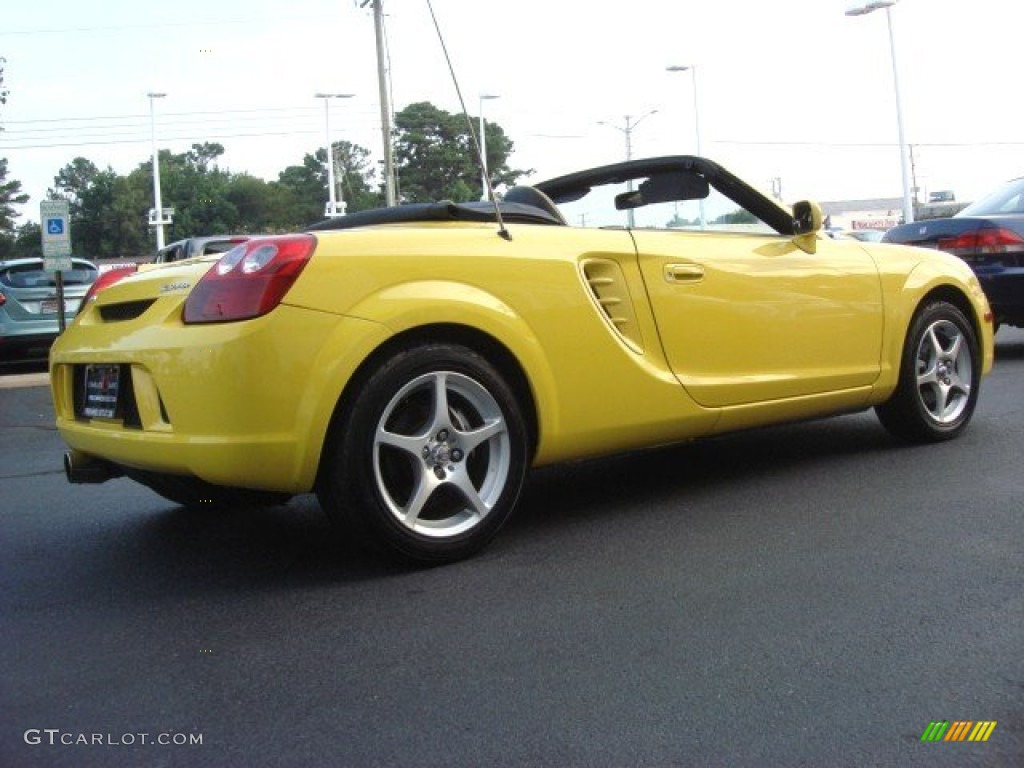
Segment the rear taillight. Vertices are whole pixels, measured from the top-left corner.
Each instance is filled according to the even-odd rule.
[[[986,254],[1017,253],[1024,252],[1024,237],[1011,230],[1003,228],[987,228],[963,233],[953,237],[941,238],[937,241],[937,247],[941,250],[957,255]]]
[[[4,292],[0,292],[0,306],[3,306],[6,302],[6,296],[2,293]]]
[[[254,239],[241,244],[226,253],[199,281],[186,299],[183,316],[184,323],[208,323],[244,320],[267,314],[280,303],[311,257],[316,242],[313,236],[303,234]]]
[[[89,302],[93,301],[99,292],[122,279],[136,272],[139,268],[134,264],[119,265],[109,270],[102,272],[92,284],[88,290],[79,307],[79,313],[85,309]]]

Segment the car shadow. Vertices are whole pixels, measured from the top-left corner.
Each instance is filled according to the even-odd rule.
[[[628,454],[549,467],[534,472],[524,494],[514,526],[529,528],[565,525],[574,518],[596,519],[606,512],[616,514],[625,505],[644,508],[668,497],[698,497],[757,482],[759,478],[807,468],[861,454],[914,448],[889,436],[871,413],[762,428],[718,437],[702,438],[678,445],[632,452]]]
[[[395,578],[420,577],[422,570],[397,562],[376,550],[364,548],[331,525],[313,495],[303,495],[276,507],[237,509],[190,508],[174,506],[137,486],[139,506],[116,523],[116,537],[105,531],[78,552],[81,566],[91,571],[90,583],[104,582],[128,600],[149,600],[216,591],[232,594],[323,587]],[[914,449],[889,437],[871,414],[858,415],[767,428],[668,447],[538,469],[530,473],[515,516],[488,549],[471,559],[445,568],[453,579],[465,569],[486,568],[487,561],[548,550],[547,536],[569,535],[579,521],[590,523],[614,516],[650,514],[666,501],[708,498],[779,475],[861,454]]]
[[[72,567],[84,584],[104,584],[110,595],[129,603],[175,600],[202,593],[237,595],[293,589],[298,590],[402,576],[414,571],[412,567],[398,563],[360,546],[332,527],[313,495],[297,496],[284,505],[248,508],[203,508],[178,506],[125,479],[112,482],[130,484],[127,496],[137,502],[116,519],[107,519],[81,537],[74,551]]]
[[[1024,330],[1016,329],[1006,329],[1000,331],[995,338],[995,357],[997,362],[1024,359]]]

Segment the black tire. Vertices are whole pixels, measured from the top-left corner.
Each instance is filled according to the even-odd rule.
[[[334,522],[367,535],[371,541],[403,559],[425,565],[453,562],[473,554],[489,543],[514,510],[525,477],[528,449],[527,432],[518,399],[497,370],[484,357],[463,346],[437,343],[406,349],[387,359],[364,381],[328,440],[322,460],[318,493],[322,506]]]
[[[138,470],[126,469],[125,474],[132,479],[144,485],[159,495],[173,502],[186,507],[219,508],[263,507],[280,505],[289,501],[290,495],[285,493],[228,487],[211,484],[194,477],[172,475]]]
[[[981,361],[975,328],[958,308],[946,301],[935,301],[919,309],[909,327],[902,354],[898,385],[891,398],[885,403],[876,407],[876,413],[885,428],[899,438],[918,443],[938,442],[956,437],[966,428],[975,410],[981,377]]]

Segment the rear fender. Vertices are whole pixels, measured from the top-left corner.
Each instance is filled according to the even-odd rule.
[[[539,339],[524,318],[501,299],[477,287],[452,281],[430,280],[410,282],[386,288],[366,298],[350,310],[349,314],[379,323],[396,335],[421,327],[436,325],[459,325],[471,327],[491,337],[501,344],[515,357],[526,374],[539,410],[537,416],[542,435],[555,417],[551,411],[556,399],[555,379]]]
[[[473,286],[449,281],[417,281],[389,287],[367,297],[351,308],[320,352],[314,368],[314,378],[306,388],[313,396],[305,398],[300,420],[304,425],[303,431],[310,436],[307,455],[302,457],[300,475],[307,480],[316,475],[320,454],[333,413],[348,383],[362,364],[383,344],[393,337],[418,328],[437,325],[468,326],[489,336],[502,345],[514,356],[525,373],[537,408],[536,416],[540,435],[549,434],[557,416],[555,380],[539,341],[524,319],[498,298]]]

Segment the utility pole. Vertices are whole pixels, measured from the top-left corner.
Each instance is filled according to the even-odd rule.
[[[361,7],[365,8],[368,3],[373,2],[379,89],[384,160],[385,192],[387,206],[391,207],[397,205],[392,138],[391,111],[385,59],[383,17],[382,0],[363,0]]]
[[[625,137],[626,158],[627,162],[632,160],[632,133],[639,123],[651,115],[656,114],[658,110],[654,109],[634,120],[631,115],[624,115],[624,121],[625,127],[623,128],[609,122],[603,121],[599,121],[598,125],[604,125],[616,129],[623,133]],[[627,209],[627,220],[629,228],[635,228],[635,219],[633,209]],[[633,191],[633,181],[631,179],[627,181],[627,191]]]

